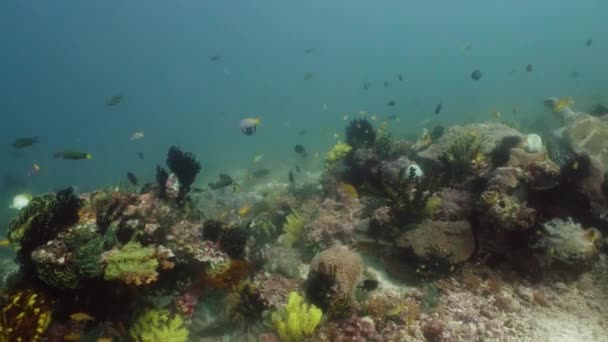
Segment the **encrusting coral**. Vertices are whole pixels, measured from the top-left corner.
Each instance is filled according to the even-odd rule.
[[[273,313],[271,319],[282,341],[287,342],[295,342],[300,341],[304,338],[313,334],[323,315],[322,311],[313,305],[306,304],[302,296],[295,292],[290,292],[288,302],[286,308],[280,311]]]
[[[139,315],[129,332],[132,339],[137,342],[184,342],[188,341],[189,331],[183,319],[178,315],[172,315],[166,310],[158,310],[148,309]]]
[[[129,242],[120,249],[113,249],[103,254],[103,260],[106,265],[104,272],[104,278],[107,280],[119,279],[128,284],[140,285],[145,284],[149,284],[157,280],[158,276],[157,270],[159,263],[156,257],[155,249],[150,247],[143,247],[139,242]]]

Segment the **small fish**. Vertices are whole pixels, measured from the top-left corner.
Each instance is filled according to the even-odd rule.
[[[387,106],[392,107],[396,105],[396,101],[392,100],[390,100],[387,104]]]
[[[208,59],[212,62],[217,62],[221,60],[222,58],[222,56],[220,55],[215,55],[213,56],[212,56]]]
[[[394,121],[398,119],[398,116],[396,115],[390,115],[386,118],[390,121]]]
[[[519,108],[516,106],[515,105],[512,109],[512,113],[515,114],[517,114],[519,112]]]
[[[314,50],[313,48],[308,48],[304,50],[304,53],[307,54],[311,54]]]
[[[369,118],[373,121],[376,121],[377,119],[378,118],[374,115],[373,115]]]
[[[29,204],[33,197],[29,194],[23,193],[24,194],[19,194],[14,197],[12,203],[9,207],[9,208],[13,209],[20,210],[24,208]]]
[[[29,177],[38,175],[40,172],[41,167],[37,164],[33,164],[27,172],[26,175]]]
[[[348,116],[346,113],[343,118],[343,121],[347,121],[349,117]]]
[[[304,80],[308,80],[312,79],[313,75],[313,73],[311,72],[306,72],[303,77]]]
[[[138,140],[144,138],[144,132],[140,131],[141,132],[135,132],[131,134],[130,140],[133,141]]]
[[[10,244],[10,240],[6,238],[5,238],[1,240],[0,241],[0,247],[2,247],[9,246]]]
[[[322,106],[322,110],[325,111],[329,110],[328,109],[328,105],[327,104],[323,104]]]
[[[306,157],[307,155],[307,153],[303,145],[302,145],[299,144],[294,146],[294,152],[302,156],[302,157]]]
[[[92,154],[83,152],[74,151],[66,150],[67,151],[58,152],[54,154],[54,158],[70,160],[76,160],[85,159],[89,160],[92,159]]]
[[[201,193],[206,192],[206,189],[204,189],[197,187],[192,187],[191,190],[194,193]]]
[[[578,79],[579,76],[579,72],[575,70],[569,72],[569,77],[572,79]]]
[[[138,180],[136,176],[132,173],[131,172],[127,172],[127,178],[130,183],[135,186],[138,186]]]
[[[258,163],[259,162],[264,158],[264,154],[259,154],[255,156],[254,157],[252,161],[255,163]]]
[[[307,130],[306,129],[302,129],[298,132],[298,136],[303,136],[307,134]]]
[[[438,115],[439,114],[441,113],[442,109],[442,105],[440,102],[435,108],[434,110],[434,114]]]
[[[481,79],[483,75],[481,71],[478,69],[477,69],[473,71],[470,76],[472,80],[473,80],[477,81]]]
[[[494,118],[499,119],[500,119],[502,114],[501,113],[500,111],[492,111],[491,114]]]
[[[588,39],[585,43],[585,44],[587,47],[591,47],[593,45],[593,41],[592,39]]]
[[[336,132],[334,132],[333,137],[337,139],[340,138],[340,134]]]
[[[240,125],[241,131],[244,134],[248,136],[252,136],[256,131],[258,126],[261,122],[260,118],[245,118],[240,121]]]
[[[363,281],[362,284],[358,285],[357,288],[361,289],[364,291],[372,291],[378,288],[379,284],[379,281],[374,279],[367,279]]]
[[[384,87],[388,87],[389,86],[389,82],[388,81],[384,81]]]
[[[17,138],[12,144],[13,148],[18,149],[29,147],[37,143],[39,143],[38,138],[39,137],[24,137],[20,138]]]
[[[295,180],[294,175],[292,170],[290,170],[288,175],[288,179],[290,184],[294,184],[295,182]]]
[[[262,169],[258,169],[251,172],[251,176],[255,178],[261,178],[266,176],[270,174],[270,170],[265,168],[260,168]]]
[[[532,64],[528,64],[525,69],[526,72],[532,72]]]
[[[232,185],[234,185],[234,181],[233,180],[229,175],[225,174],[220,174],[219,176],[219,180],[215,182],[212,182],[208,183],[209,188],[213,190],[215,190]]]
[[[397,77],[397,78],[399,81],[403,81],[403,77],[402,74],[398,74]]]
[[[296,165],[295,168],[297,173],[300,173],[300,169],[299,166]]]
[[[137,152],[136,154],[138,158],[138,159],[143,160],[144,160],[144,153],[142,152]]]
[[[251,211],[252,207],[251,205],[247,204],[246,204],[237,211],[238,215],[242,217],[245,216]]]
[[[85,312],[78,312],[70,315],[70,317],[72,320],[80,322],[81,321],[92,321],[96,320],[92,316]]]
[[[363,84],[363,88],[364,90],[368,90],[371,86],[371,82],[367,81],[364,81]]]
[[[120,94],[117,94],[112,96],[106,100],[106,106],[111,107],[115,106],[123,102],[124,98],[124,95]]]
[[[72,333],[70,334],[64,335],[64,337],[63,337],[65,341],[79,341],[81,339],[81,335],[77,333]]]

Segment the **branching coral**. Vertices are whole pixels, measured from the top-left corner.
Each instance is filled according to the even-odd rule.
[[[352,120],[345,130],[346,142],[351,146],[356,149],[363,147],[372,147],[376,140],[376,131],[368,120],[364,118],[360,118],[358,119]]]
[[[189,333],[183,319],[178,315],[173,316],[166,310],[146,310],[139,316],[131,328],[129,332],[132,339],[137,342],[155,342],[159,341],[176,342],[187,342]]]
[[[26,289],[10,295],[2,308],[2,314],[0,322],[0,342],[23,341],[40,341],[43,334],[51,322],[51,304],[43,294],[31,289]]]
[[[287,216],[283,226],[284,233],[279,237],[279,241],[287,247],[291,247],[295,243],[300,241],[302,236],[304,232],[304,227],[306,223],[303,217],[296,211],[292,209],[292,212]]]
[[[139,242],[129,242],[120,249],[115,249],[104,253],[103,259],[106,264],[103,277],[107,280],[119,279],[128,284],[140,285],[145,284],[149,284],[157,280],[158,277],[157,268],[159,264],[155,256],[156,254],[155,249],[150,247],[143,247]]]
[[[81,200],[74,195],[71,187],[54,194],[47,194],[33,198],[30,202],[9,225],[8,234],[9,240],[15,243],[19,243],[23,255],[27,255],[35,248],[54,238],[62,229],[77,222],[78,220],[78,213],[81,206]]]
[[[307,336],[311,336],[320,322],[323,315],[322,311],[313,305],[309,305],[305,303],[303,298],[296,292],[291,292],[289,296],[287,307],[283,310],[272,314],[272,321],[282,341],[289,342],[295,342],[300,341]]]
[[[169,150],[167,160],[167,165],[172,172],[177,176],[180,186],[178,196],[177,194],[176,202],[181,202],[186,194],[190,191],[190,188],[201,168],[200,164],[195,159],[194,155],[190,153],[184,153],[177,146],[172,146]]]

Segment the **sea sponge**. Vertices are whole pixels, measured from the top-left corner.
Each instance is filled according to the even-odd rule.
[[[305,303],[303,297],[296,292],[290,292],[287,307],[283,310],[272,314],[271,319],[282,341],[287,342],[294,342],[303,340],[306,336],[311,336],[320,322],[323,315],[322,311],[314,305],[309,305]]]
[[[326,161],[328,164],[332,164],[346,156],[352,149],[353,148],[349,145],[341,142],[337,142],[327,154],[326,157]]]
[[[13,341],[40,341],[43,334],[51,322],[51,303],[43,294],[31,289],[27,289],[16,292],[10,295],[2,308],[2,315],[0,321],[0,341],[6,342]]]
[[[154,310],[150,309],[143,312],[137,319],[131,328],[129,332],[132,339],[137,342],[155,342],[159,341],[168,342],[187,342],[189,333],[183,319],[178,315],[170,315],[169,311],[165,310]]]
[[[292,213],[287,216],[283,226],[284,235],[283,233],[279,238],[279,242],[280,242],[287,247],[291,247],[292,245],[300,240],[303,234],[303,229],[305,225],[305,221],[303,217],[296,211],[292,209]]]
[[[335,246],[321,252],[314,257],[310,265],[310,269],[309,278],[318,273],[331,277],[335,280],[337,288],[337,292],[351,295],[355,292],[356,286],[360,283],[364,269],[362,258],[358,253],[351,251],[345,247],[341,246]]]
[[[149,284],[157,280],[158,274],[156,270],[159,264],[156,258],[155,249],[150,247],[143,247],[139,242],[129,242],[120,249],[114,249],[104,253],[102,258],[106,264],[103,277],[107,280],[120,279],[127,284],[134,284],[136,285]]]

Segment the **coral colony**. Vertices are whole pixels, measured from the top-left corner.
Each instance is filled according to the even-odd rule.
[[[71,188],[34,197],[9,224],[6,238],[17,254],[16,268],[4,263],[0,341],[88,340],[95,341],[426,341],[547,340],[548,307],[564,316],[597,313],[601,305],[591,306],[590,301],[606,301],[605,281],[599,276],[608,272],[603,236],[607,226],[608,122],[586,113],[574,113],[566,102],[551,98],[544,102],[563,121],[562,138],[521,131],[501,123],[473,123],[425,131],[419,141],[404,141],[378,130],[364,117],[347,124],[345,138],[327,151],[318,183],[263,181],[237,191],[236,181],[229,177],[231,186],[193,192],[201,166],[194,155],[171,146],[165,167],[157,166],[156,182],[144,185],[138,193],[129,186],[76,194]],[[587,322],[586,329],[598,332],[597,323]]]

